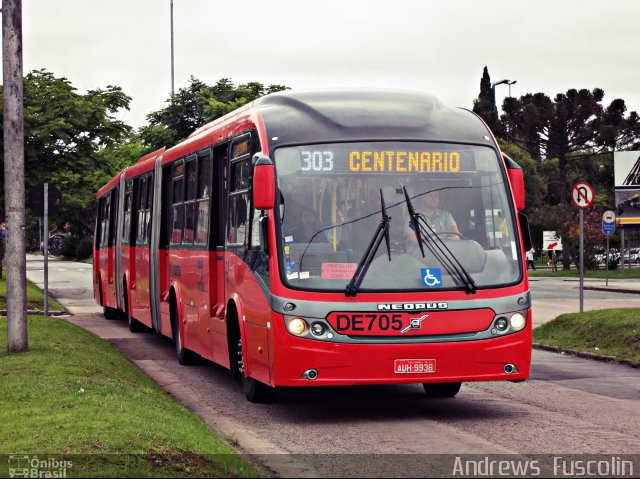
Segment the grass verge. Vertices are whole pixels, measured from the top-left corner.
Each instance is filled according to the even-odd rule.
[[[27,300],[27,309],[32,310],[44,310],[43,295],[43,291],[30,281],[27,280],[27,288],[26,292]],[[0,279],[0,310],[7,310],[6,287],[6,265],[3,269],[2,276]],[[54,298],[49,295],[48,307],[50,311],[64,311],[64,308],[60,304],[56,302]]]
[[[66,321],[50,317],[30,316],[28,322],[30,350],[26,352],[10,354],[0,350],[0,382],[2,386],[0,397],[0,455],[43,455],[69,458],[73,464],[66,476],[99,477],[244,477],[257,475],[256,471],[227,444],[212,432],[201,419],[177,403],[157,385],[134,367],[109,344],[92,334]],[[6,344],[6,317],[0,320],[0,343]],[[7,477],[6,462],[0,463],[0,476]]]
[[[640,309],[636,308],[624,309],[608,309],[560,315],[555,319],[533,330],[533,342],[605,356],[611,356],[627,361],[635,367],[640,367]]]

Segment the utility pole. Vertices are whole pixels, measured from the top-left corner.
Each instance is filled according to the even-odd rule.
[[[26,268],[24,158],[23,72],[22,55],[22,0],[2,0],[2,31],[4,103],[3,113],[5,196],[7,237],[6,244],[7,284],[7,321],[8,351],[12,353],[28,349],[26,306]]]

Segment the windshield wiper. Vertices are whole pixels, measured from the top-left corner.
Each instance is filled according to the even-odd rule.
[[[420,232],[419,217],[414,208],[407,191],[403,185],[403,190],[410,217],[410,228],[414,231],[422,256],[425,257],[422,236]]]
[[[412,204],[411,200],[405,187],[403,185],[403,189],[410,217],[411,227],[415,232],[422,256],[425,257],[423,245],[424,243],[436,260],[441,263],[450,276],[457,282],[463,286],[467,294],[475,294],[477,289],[474,281],[468,272],[425,219],[424,216],[416,212]]]
[[[387,213],[382,190],[380,189],[381,210],[382,218],[353,275],[350,281],[346,287],[345,294],[347,297],[351,296],[355,297],[359,288],[378,249],[383,238],[385,239],[389,261],[391,261],[391,251],[389,234],[389,230],[391,218]]]

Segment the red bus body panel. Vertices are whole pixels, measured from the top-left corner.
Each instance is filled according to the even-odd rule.
[[[160,328],[163,335],[173,337],[170,303],[174,297],[179,329],[184,347],[225,367],[230,368],[228,334],[229,308],[236,308],[243,347],[245,374],[270,386],[316,386],[506,380],[528,379],[531,357],[531,310],[527,309],[527,325],[522,331],[482,340],[431,342],[409,342],[354,343],[322,341],[296,337],[287,331],[284,317],[272,308],[272,296],[293,301],[315,301],[327,304],[326,314],[331,324],[330,314],[342,311],[344,306],[362,303],[408,303],[416,301],[445,301],[486,300],[528,294],[529,286],[524,262],[521,271],[522,282],[501,288],[479,290],[471,297],[460,291],[426,292],[359,293],[356,298],[347,298],[343,292],[313,292],[290,289],[281,282],[279,270],[274,210],[268,212],[270,228],[268,232],[270,281],[267,290],[246,263],[232,251],[191,249],[158,249],[158,291],[152,292],[149,276],[152,267],[149,247],[121,247],[123,278],[114,278],[115,247],[94,250],[94,271],[95,297],[98,302],[97,284],[99,275],[103,282],[102,305],[117,308],[115,282],[124,280],[132,316],[152,328],[150,295],[155,292],[160,299]],[[125,180],[153,170],[157,156],[162,153],[161,167],[249,130],[257,131],[263,154],[269,155],[267,132],[259,111],[250,104],[203,127],[177,146],[147,155],[125,170]],[[493,311],[485,307],[471,325],[462,323],[457,317],[458,311],[448,311],[444,314],[455,326],[432,325],[429,334],[454,334],[488,329],[494,317]],[[394,371],[395,360],[434,360],[436,369],[433,373],[401,374]],[[98,198],[112,190],[119,182],[119,174],[100,190]],[[318,378],[312,381],[303,378],[303,373],[310,369],[318,370]],[[503,367],[508,363],[518,365],[518,373],[506,374]],[[226,214],[218,210],[210,215]]]

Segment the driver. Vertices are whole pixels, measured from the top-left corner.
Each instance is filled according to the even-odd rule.
[[[419,196],[419,201],[416,202],[416,212],[421,214],[432,229],[437,233],[452,233],[448,235],[443,235],[448,239],[460,239],[460,234],[457,225],[452,215],[447,211],[438,208],[439,204],[439,192],[435,190]],[[408,228],[407,237],[412,244],[417,244],[415,233],[411,228]]]

